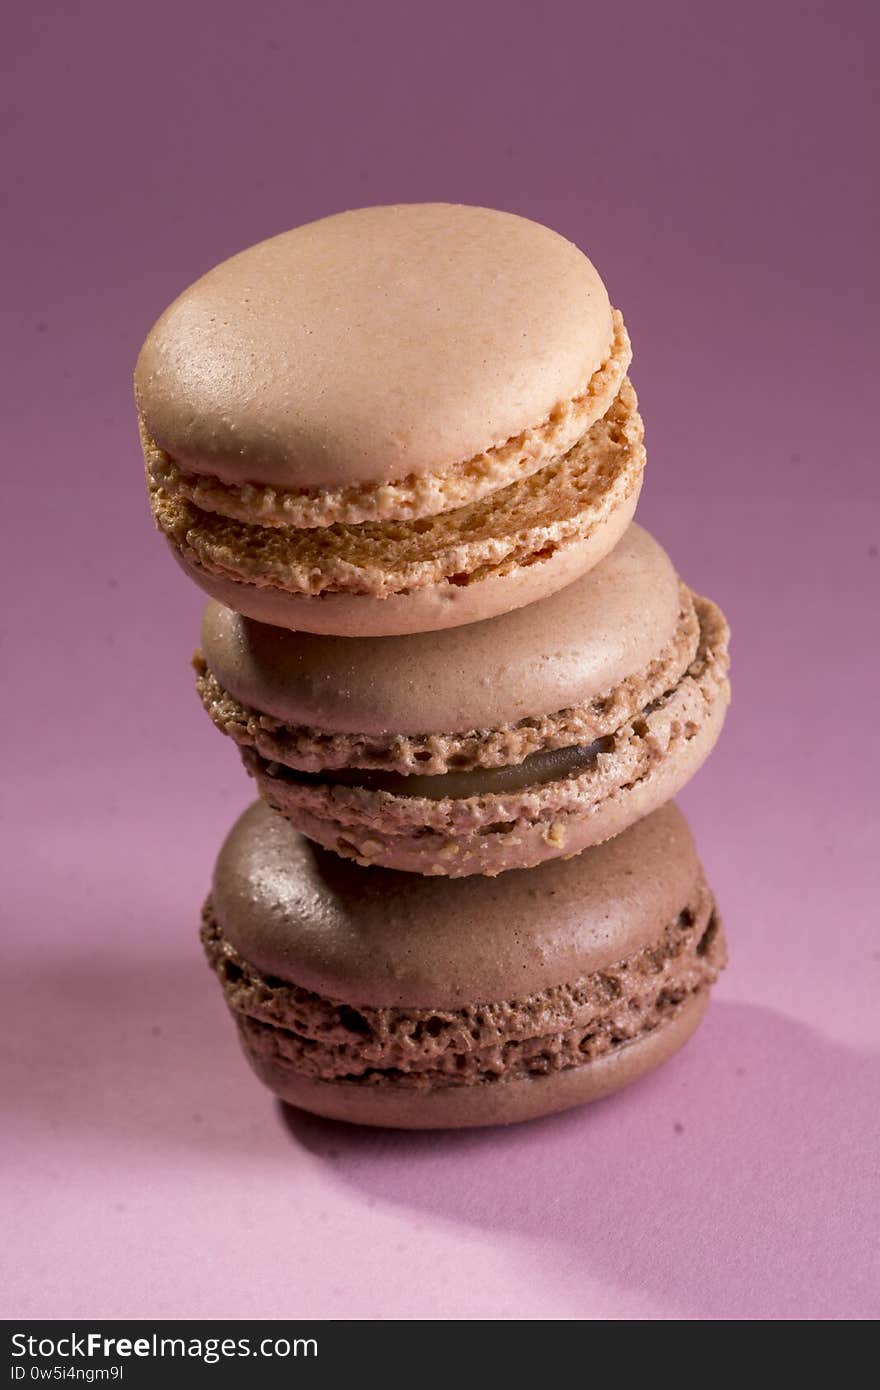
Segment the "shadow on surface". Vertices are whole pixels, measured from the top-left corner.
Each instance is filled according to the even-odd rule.
[[[0,1060],[0,1122],[18,1149],[47,1152],[47,1142],[61,1156],[88,1137],[102,1136],[106,1161],[140,1161],[163,1148],[181,1151],[211,1148],[214,1154],[256,1151],[254,1124],[271,1140],[271,1127],[265,1123],[265,1100],[249,1079],[225,1005],[200,956],[198,944],[190,939],[180,956],[115,957],[111,948],[100,958],[88,953],[32,969],[17,968],[8,976],[4,1018],[9,1041]],[[226,1077],[241,1080],[241,1087],[226,1085]]]
[[[249,1076],[222,1001],[192,942],[181,959],[80,958],[8,975],[5,1012],[8,1040],[3,1059],[8,1159],[63,1168],[87,1140],[100,1139],[101,1163],[108,1173],[152,1163],[152,1154],[202,1154],[209,1169],[237,1154],[252,1172],[280,1173],[285,1190],[294,1195],[299,1171],[290,1149],[323,1169],[326,1182],[412,1214],[414,1238],[425,1219],[528,1240],[534,1247],[537,1276],[559,1291],[560,1317],[587,1314],[591,1279],[628,1289],[674,1316],[715,1318],[869,1318],[880,1312],[878,1204],[880,1057],[850,1050],[771,1010],[715,1001],[700,1032],[677,1058],[629,1090],[593,1106],[511,1129],[410,1133],[350,1127],[280,1106],[284,1124],[273,1126],[269,1099]]]
[[[332,1167],[337,1179],[376,1199],[455,1222],[528,1237],[546,1249],[548,1279],[563,1271],[569,1290],[579,1270],[649,1296],[679,1316],[707,1318],[867,1318],[880,1313],[877,1214],[878,1134],[875,1117],[880,1093],[880,1058],[853,1052],[768,1009],[716,1001],[695,1041],[662,1070],[627,1091],[596,1105],[511,1129],[416,1134],[354,1128],[281,1106],[285,1125],[295,1141]]]

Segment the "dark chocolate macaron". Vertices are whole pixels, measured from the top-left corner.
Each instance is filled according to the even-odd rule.
[[[726,954],[723,933],[685,821],[675,805],[667,805],[613,840],[576,856],[494,878],[435,878],[352,865],[305,839],[283,818],[258,801],[239,819],[221,851],[203,916],[202,941],[238,1027],[243,1049],[259,1078],[283,1100],[319,1114],[353,1122],[407,1128],[461,1127],[520,1121],[601,1097],[641,1077],[676,1051],[697,1027]]]

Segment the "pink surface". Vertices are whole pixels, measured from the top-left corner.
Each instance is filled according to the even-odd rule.
[[[875,264],[867,187],[870,57],[880,36],[873,5],[740,4],[723,20],[706,5],[563,6],[443,6],[155,5],[21,8],[6,50],[10,263],[3,488],[6,695],[3,796],[4,942],[3,1307],[6,1316],[857,1318],[880,1314],[877,714],[878,486],[867,382],[875,377],[868,309]],[[636,1088],[591,1109],[512,1131],[419,1137],[354,1131],[279,1110],[251,1079],[195,938],[198,910],[221,837],[250,794],[244,773],[198,709],[187,668],[201,606],[149,527],[133,419],[129,376],[142,335],[169,298],[212,262],[262,236],[347,205],[424,197],[480,202],[534,215],[585,245],[628,316],[648,433],[649,475],[639,517],[657,532],[688,580],[724,604],[734,625],[735,703],[719,749],[683,799],[727,921],[733,958],[702,1032],[677,1060]]]

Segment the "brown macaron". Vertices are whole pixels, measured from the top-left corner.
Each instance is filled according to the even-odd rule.
[[[409,1128],[462,1127],[524,1120],[599,1098],[640,1077],[679,1049],[700,1022],[711,986],[725,962],[724,936],[685,821],[675,805],[667,805],[617,838],[575,857],[497,878],[435,879],[348,864],[307,840],[261,802],[240,818],[221,850],[203,917],[202,942],[238,1027],[244,1051],[260,1079],[282,1099],[318,1114],[359,1123]]]
[[[726,622],[714,603],[690,593],[657,542],[634,524],[611,554],[570,587],[540,602],[478,624],[441,632],[386,638],[344,638],[292,633],[255,622],[213,602],[207,607],[196,665],[199,695],[216,726],[238,744],[263,798],[310,838],[356,862],[444,876],[492,875],[574,853],[615,835],[674,796],[700,765],[718,737],[729,699]]]
[[[182,293],[153,327],[137,360],[135,388],[153,515],[183,568],[207,593],[254,619],[300,631],[358,636],[428,631],[481,620],[534,601],[571,582],[608,553],[633,516],[644,467],[643,429],[627,370],[631,355],[626,330],[590,260],[560,235],[514,214],[454,205],[420,204],[362,209],[323,219],[262,242],[219,265]]]

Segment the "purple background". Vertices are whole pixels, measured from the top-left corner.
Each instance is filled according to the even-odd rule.
[[[876,773],[878,488],[868,386],[875,373],[877,207],[868,204],[869,141],[877,142],[868,74],[880,37],[873,3],[605,4],[168,4],[20,5],[4,50],[5,212],[3,549],[5,950],[4,1260],[7,1316],[862,1317],[879,1313],[877,1159],[880,1044]],[[704,1029],[680,1058],[633,1090],[591,1109],[508,1132],[412,1137],[354,1131],[281,1112],[250,1078],[196,940],[197,915],[219,841],[251,793],[243,772],[196,705],[188,665],[201,605],[150,528],[129,385],[138,344],[167,301],[207,267],[258,238],[347,206],[431,198],[480,203],[530,214],[585,247],[628,317],[648,434],[649,468],[641,512],[690,582],[723,603],[734,625],[734,706],[718,752],[683,797],[728,924],[733,956]]]

